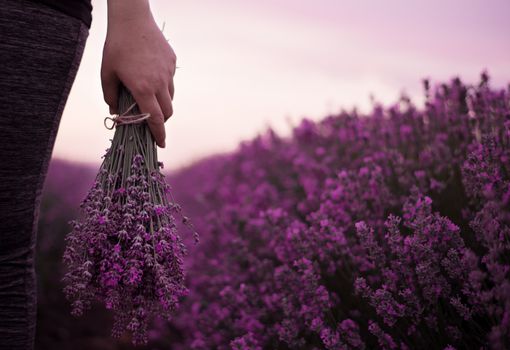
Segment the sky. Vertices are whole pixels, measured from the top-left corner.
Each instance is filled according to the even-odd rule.
[[[506,17],[510,12],[509,0],[406,0],[187,0],[150,0],[151,8],[155,18],[176,54],[178,68],[174,77],[175,92],[173,104],[174,114],[166,123],[166,149],[158,149],[158,155],[168,169],[178,169],[210,154],[235,150],[240,141],[252,138],[270,126],[284,136],[304,117],[316,120],[355,107],[362,112],[369,112],[371,107],[370,96],[385,104],[395,102],[403,91],[419,105],[423,102],[422,78],[430,78],[432,83],[447,81],[457,75],[467,82],[476,83],[483,69],[488,70],[493,86],[502,87],[510,83],[510,22]],[[99,164],[114,132],[105,128],[102,121],[109,115],[107,106],[103,99],[100,77],[102,50],[106,34],[107,18],[106,0],[93,0],[93,19],[81,64],[65,108],[53,153],[54,157]]]

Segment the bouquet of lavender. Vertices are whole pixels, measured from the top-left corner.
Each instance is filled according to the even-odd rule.
[[[157,160],[156,147],[146,121],[149,115],[140,113],[131,95],[122,85],[119,92],[119,111],[124,112],[111,119],[116,128],[111,147],[107,150],[93,186],[80,206],[84,218],[71,221],[72,231],[66,236],[66,246],[63,258],[68,270],[63,279],[66,298],[71,302],[71,314],[78,316],[91,307],[93,301],[98,300],[114,312],[114,323],[111,336],[120,337],[126,329],[132,331],[134,345],[147,343],[146,332],[150,316],[157,315],[170,319],[172,312],[179,306],[179,298],[189,293],[184,284],[183,257],[188,252],[177,231],[177,224],[174,215],[178,215],[189,228],[194,229],[188,219],[182,215],[180,206],[166,197],[170,194],[170,189],[159,169],[164,165]],[[193,230],[196,244],[199,235]]]

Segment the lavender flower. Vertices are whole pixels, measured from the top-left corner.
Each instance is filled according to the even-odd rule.
[[[175,176],[180,198],[194,208],[202,236],[202,244],[190,260],[189,271],[194,277],[190,283],[190,294],[172,322],[172,329],[178,328],[184,339],[180,349],[223,349],[247,347],[307,349],[414,348],[451,349],[467,347],[504,349],[509,347],[510,323],[508,240],[510,189],[509,91],[491,89],[486,75],[477,86],[464,85],[458,78],[435,86],[427,82],[425,107],[418,109],[406,97],[390,107],[377,105],[369,115],[343,111],[317,122],[304,119],[293,131],[290,138],[282,138],[271,130],[242,145],[235,153],[206,159]]]
[[[78,316],[91,307],[93,301],[98,300],[114,312],[113,337],[120,337],[126,329],[132,331],[134,345],[147,343],[147,328],[151,316],[158,315],[169,319],[179,306],[180,299],[189,293],[184,283],[183,257],[188,253],[177,231],[176,215],[182,215],[180,206],[168,200],[170,189],[159,169],[162,165],[157,159],[155,146],[147,124],[118,125],[111,146],[107,152],[94,183],[81,205],[83,217],[71,222],[73,229],[66,238],[67,244],[63,258],[68,270],[63,279],[65,296],[71,301],[72,314]],[[119,102],[121,107],[127,103],[129,96],[123,93]],[[195,232],[196,243],[199,238]]]

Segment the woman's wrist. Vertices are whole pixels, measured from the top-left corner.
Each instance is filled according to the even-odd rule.
[[[152,14],[150,9],[149,0],[108,0],[108,26],[113,25],[119,23],[128,22],[141,19],[148,18],[152,18]]]

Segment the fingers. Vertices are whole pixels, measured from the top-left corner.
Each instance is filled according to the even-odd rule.
[[[141,113],[150,113],[150,118],[146,119],[148,124],[151,132],[156,142],[159,147],[164,148],[166,135],[164,125],[164,116],[157,99],[155,95],[151,94],[137,94],[133,93],[133,97],[137,103]]]
[[[101,82],[103,91],[103,95],[105,102],[109,105],[110,109],[110,114],[114,114],[118,113],[118,95],[119,85],[120,81],[112,71],[111,72],[105,70],[101,72]]]
[[[173,78],[171,78],[169,83],[168,90],[170,94],[172,101],[174,100],[174,85]]]
[[[164,121],[167,122],[165,121],[171,117],[173,113],[172,98],[170,92],[168,89],[162,89],[161,91],[156,94],[157,99],[164,117]]]

